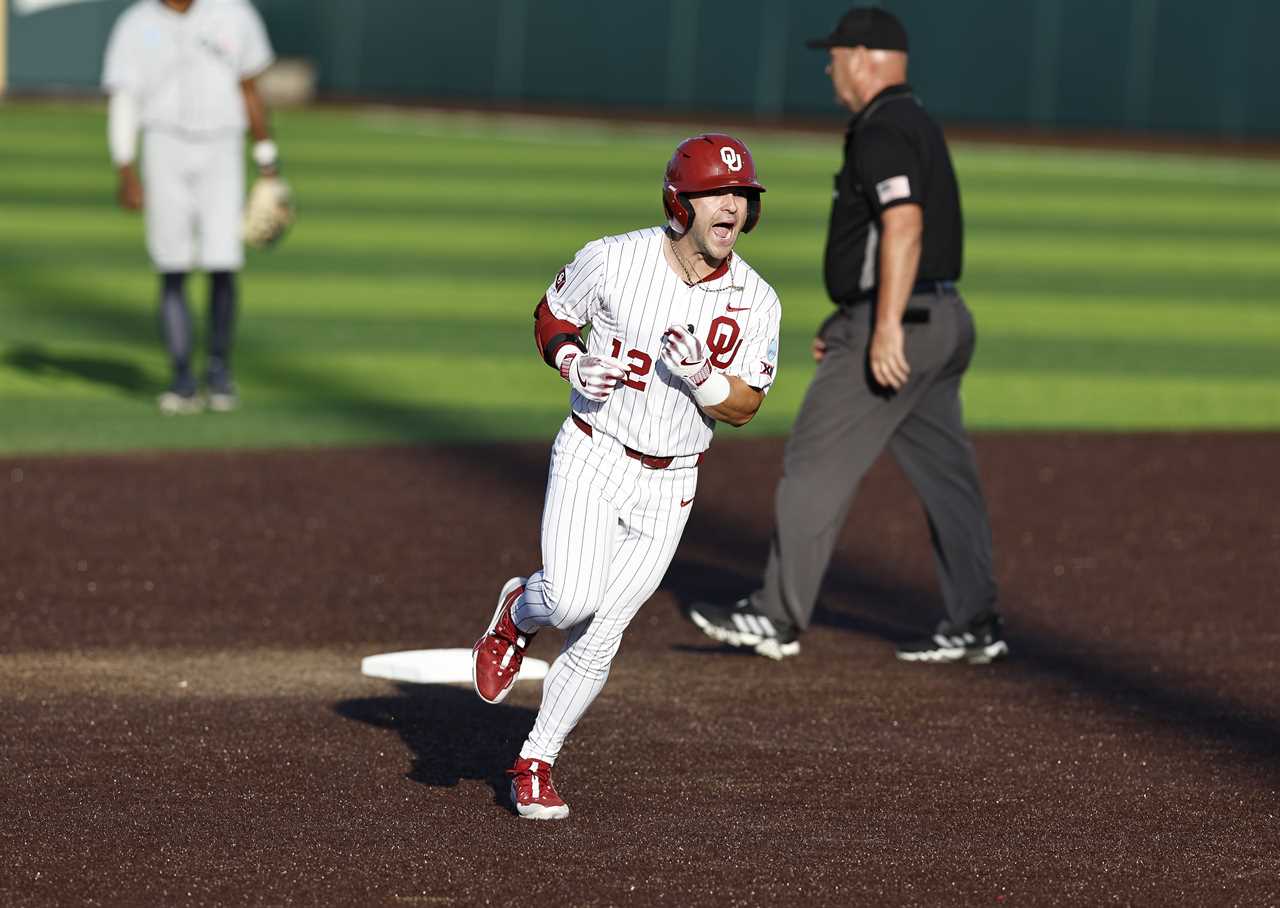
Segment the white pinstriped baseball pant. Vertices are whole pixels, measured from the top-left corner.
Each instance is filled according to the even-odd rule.
[[[600,432],[589,437],[567,419],[553,445],[542,523],[543,567],[528,578],[524,593],[514,611],[516,623],[526,634],[548,626],[566,631],[564,646],[545,679],[540,711],[519,756],[554,763],[565,740],[604,685],[625,629],[642,604],[657,590],[674,555],[690,512],[696,488],[698,471],[693,463],[654,470],[627,456],[621,443]]]

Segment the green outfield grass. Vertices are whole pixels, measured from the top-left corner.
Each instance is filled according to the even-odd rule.
[[[152,401],[167,381],[140,218],[116,210],[101,106],[0,105],[0,452],[61,452],[216,446],[271,446],[548,437],[564,414],[568,389],[536,358],[530,336],[531,308],[561,265],[588,239],[659,222],[659,175],[673,144],[692,130],[685,126],[629,128],[591,123],[370,110],[280,112],[275,123],[301,219],[280,249],[251,255],[244,276],[236,367],[246,406],[236,414],[162,419]],[[964,292],[979,322],[978,356],[965,385],[966,415],[974,428],[1274,428],[1280,425],[1280,161],[960,145],[955,149],[968,223]],[[832,173],[838,164],[839,138],[745,132],[769,188],[760,229],[742,240],[739,249],[780,292],[785,312],[779,381],[747,433],[785,434],[811,375],[808,338],[827,311],[820,266]],[[190,287],[202,318],[206,290],[202,279]]]

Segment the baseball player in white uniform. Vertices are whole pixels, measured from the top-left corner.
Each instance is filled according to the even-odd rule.
[[[278,154],[269,132],[267,113],[253,80],[274,61],[272,49],[262,20],[248,0],[136,0],[116,21],[106,48],[102,84],[109,96],[108,131],[110,153],[119,175],[119,202],[126,210],[144,209],[148,252],[161,279],[161,324],[173,368],[173,385],[158,399],[162,413],[196,413],[205,406],[192,372],[193,327],[184,289],[187,272],[201,267],[210,274],[210,311],[206,384],[210,409],[229,410],[238,404],[229,363],[236,303],[235,274],[244,264],[241,230],[245,192],[243,137],[247,125],[254,137],[253,158],[263,173],[275,173]],[[141,182],[136,166],[139,128],[144,133]]]
[[[603,687],[626,626],[643,603],[656,591],[674,555],[695,497],[699,465],[717,420],[741,427],[755,415],[775,377],[781,307],[775,291],[732,249],[738,237],[759,221],[761,186],[748,147],[729,135],[709,134],[682,141],[667,167],[662,193],[668,224],[588,242],[558,274],[535,310],[535,337],[542,356],[571,385],[570,412],[553,445],[542,523],[542,567],[527,577],[513,577],[502,589],[493,618],[473,651],[473,678],[478,694],[489,703],[501,702],[515,679],[532,636],[544,626],[565,631],[564,647],[546,677],[538,717],[511,771],[511,800],[519,816],[543,819],[565,818],[569,810],[552,785],[550,771],[568,734]]]

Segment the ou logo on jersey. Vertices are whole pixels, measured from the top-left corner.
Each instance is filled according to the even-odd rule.
[[[717,369],[726,369],[732,364],[743,342],[740,326],[736,320],[722,315],[712,321],[706,343],[708,350],[710,363]]]
[[[730,171],[735,172],[740,171],[743,166],[742,156],[736,150],[730,146],[723,146],[720,150],[720,157]]]

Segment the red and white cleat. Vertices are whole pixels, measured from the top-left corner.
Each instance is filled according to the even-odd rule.
[[[513,606],[523,592],[526,577],[513,577],[505,584],[500,594],[493,618],[486,632],[473,647],[473,684],[479,696],[487,702],[497,704],[505,698],[519,673],[525,653],[533,635],[522,633],[516,626],[511,614]]]
[[[569,807],[557,793],[551,779],[551,765],[541,760],[519,758],[507,773],[512,778],[510,796],[513,805],[520,817],[534,819],[563,819],[569,815]]]

